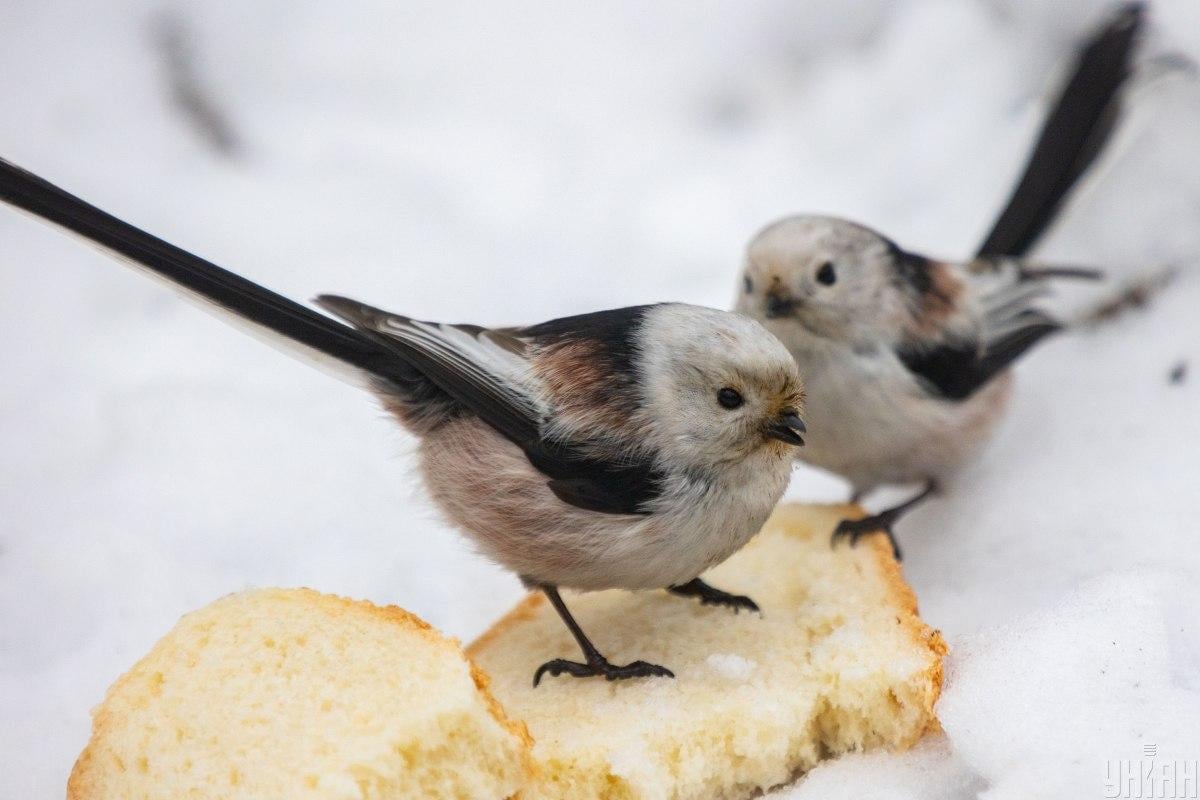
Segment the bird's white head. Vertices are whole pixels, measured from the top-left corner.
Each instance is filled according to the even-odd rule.
[[[737,314],[681,304],[656,305],[647,316],[639,333],[639,378],[645,412],[659,451],[679,467],[703,469],[725,463],[741,462],[754,454],[790,461],[806,430],[801,419],[803,394],[796,363],[783,344],[757,322]]]
[[[791,345],[796,337],[816,336],[857,347],[870,346],[882,340],[891,340],[911,319],[914,293],[926,278],[930,261],[900,249],[894,242],[869,228],[838,218],[815,216],[795,216],[782,219],[759,232],[749,244],[735,309],[764,322]]]

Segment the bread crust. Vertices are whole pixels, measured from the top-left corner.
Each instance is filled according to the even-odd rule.
[[[303,587],[294,589],[263,589],[261,593],[272,598],[308,604],[332,613],[335,617],[355,613],[364,614],[420,635],[426,641],[440,649],[449,649],[466,660],[472,680],[492,718],[521,741],[522,771],[527,780],[536,770],[531,753],[532,739],[524,722],[508,717],[490,689],[490,679],[465,652],[456,638],[445,636],[416,615],[396,605],[377,605],[368,601],[322,593],[310,588]],[[106,739],[107,731],[120,727],[121,721],[109,708],[109,699],[119,695],[130,685],[142,681],[157,671],[158,658],[171,634],[168,633],[142,658],[116,680],[106,692],[104,701],[93,710],[92,732],[88,743],[74,764],[67,783],[67,800],[97,800],[93,777],[98,744]],[[243,593],[232,593],[199,610],[185,614],[181,621],[192,615],[207,613],[211,608]]]
[[[486,649],[503,636],[508,630],[533,618],[537,612],[546,602],[545,596],[539,592],[530,592],[508,612],[494,623],[467,646],[466,653],[474,659],[474,654]]]
[[[870,536],[863,544],[870,547],[877,568],[886,585],[888,594],[896,608],[907,613],[896,617],[897,623],[906,629],[917,646],[928,650],[934,658],[926,673],[930,690],[926,698],[925,708],[928,716],[928,723],[924,731],[912,737],[903,747],[911,747],[926,733],[939,732],[941,727],[934,710],[937,701],[940,697],[944,679],[944,658],[949,649],[940,631],[930,626],[920,618],[917,598],[913,589],[904,579],[901,565],[895,558],[891,543],[885,536]],[[846,519],[863,519],[869,513],[858,504],[830,504],[818,507],[834,509]]]

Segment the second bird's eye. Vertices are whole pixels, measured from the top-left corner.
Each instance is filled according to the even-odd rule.
[[[746,275],[744,278],[744,290],[746,294],[751,294],[753,291],[753,282],[750,276]]]
[[[822,264],[816,274],[816,280],[823,285],[831,285],[835,283],[837,278],[833,263],[827,261]]]
[[[735,409],[743,405],[744,399],[742,395],[734,389],[728,387],[724,387],[718,391],[717,396],[718,401],[721,406],[727,409]]]

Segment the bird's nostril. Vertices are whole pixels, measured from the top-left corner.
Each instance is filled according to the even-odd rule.
[[[775,318],[788,315],[794,310],[795,301],[788,296],[772,292],[766,296],[766,308],[765,313],[768,318]]]

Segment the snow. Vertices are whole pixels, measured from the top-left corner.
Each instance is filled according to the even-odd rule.
[[[662,2],[651,4],[288,2],[190,4],[119,0],[90,15],[75,2],[10,3],[0,30],[0,152],[119,215],[299,300],[330,290],[429,318],[505,324],[665,298],[728,307],[742,247],[757,228],[786,212],[821,211],[865,220],[912,249],[964,256],[981,237],[1022,162],[1045,94],[1070,45],[1104,13],[1099,0],[991,0]],[[517,581],[478,556],[437,518],[411,477],[411,443],[358,392],[252,341],[101,255],[19,215],[1,210],[0,487],[0,798],[59,797],[103,690],[187,610],[249,585],[300,585],[405,606],[452,635],[471,638],[522,593]],[[1044,346],[1021,367],[1014,411],[993,445],[948,496],[916,512],[901,527],[906,575],[952,647],[941,713],[945,731],[907,754],[850,756],[819,767],[783,797],[933,798],[1097,796],[1113,759],[1200,759],[1200,546],[1200,483],[1199,162],[1194,145],[1200,102],[1196,81],[1150,68],[1116,148],[1041,253],[1127,276],[1172,263],[1182,276],[1150,310]],[[237,138],[232,155],[215,148],[172,99],[158,31],[164,17],[188,32],[200,82]],[[1178,50],[1200,57],[1200,8],[1191,0],[1157,2],[1148,56]],[[845,496],[838,480],[800,470],[788,495],[797,500]],[[1179,362],[1193,367],[1181,385],[1167,379]]]
[[[745,682],[757,668],[757,662],[734,653],[713,653],[707,657],[706,662],[711,669],[722,677],[732,681]]]

